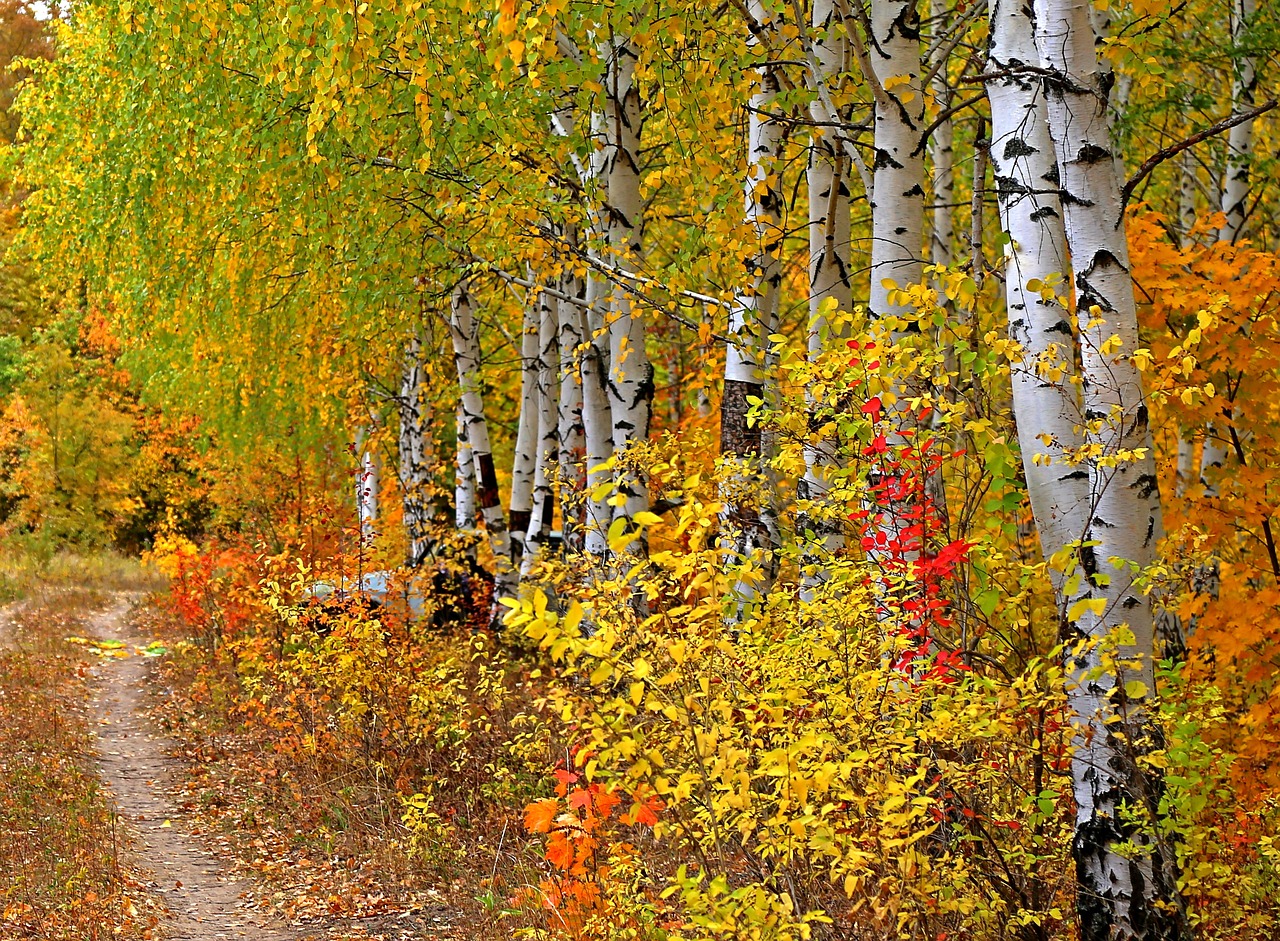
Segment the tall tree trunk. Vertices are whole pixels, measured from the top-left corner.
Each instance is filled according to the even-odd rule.
[[[639,51],[630,39],[618,36],[605,46],[606,56],[606,154],[604,170],[608,203],[606,233],[611,265],[632,270],[641,268],[644,221],[640,184],[639,163],[642,105],[635,73]],[[627,288],[615,281],[610,302],[608,388],[613,430],[613,454],[622,455],[630,444],[647,441],[654,390],[653,371],[645,345],[645,327]],[[648,507],[648,488],[641,473],[614,468],[620,491],[627,499],[616,515],[629,518]]]
[[[598,566],[608,555],[607,532],[613,517],[606,486],[611,479],[610,472],[602,468],[614,454],[614,427],[608,386],[610,361],[609,330],[606,326],[609,303],[607,278],[593,266],[587,277],[584,308],[579,312],[582,333],[585,342],[580,368],[582,373],[584,435],[586,454],[586,490],[583,543],[586,553]],[[591,116],[591,136],[595,146],[584,167],[586,179],[584,186],[589,197],[599,200],[592,210],[592,231],[588,233],[588,252],[594,262],[603,263],[599,247],[606,238],[605,210],[598,202],[608,198],[605,182],[605,164],[608,153],[606,141],[606,112],[594,111]]]
[[[457,444],[455,502],[455,525],[460,531],[470,532],[475,530],[477,521],[476,510],[477,491],[474,459],[472,447],[468,439],[468,424],[462,403],[460,399],[456,411],[456,438]]]
[[[924,97],[920,83],[921,51],[916,0],[880,0],[872,5],[871,18],[872,40],[869,52],[874,73],[886,95],[875,107],[870,306],[872,314],[880,317],[910,313],[910,306],[890,297],[891,283],[901,288],[922,282],[922,263],[925,181],[922,137],[924,130]]]
[[[561,385],[559,431],[564,545],[567,551],[586,551],[593,557],[602,558],[607,548],[600,526],[607,528],[610,509],[604,496],[593,498],[604,474],[592,470],[607,461],[612,449],[612,421],[605,385],[607,370],[607,343],[603,342],[604,277],[593,266],[584,280],[571,263],[565,265],[561,279],[560,327]],[[592,112],[589,138],[593,147],[585,159],[575,156],[572,161],[587,199],[597,199],[601,190],[605,155],[604,112]],[[575,228],[564,232],[564,240],[573,258],[580,249],[596,262],[600,261],[598,248],[604,236],[601,207],[591,205],[584,245],[579,245],[580,234]],[[570,103],[552,112],[552,132],[558,136],[571,137],[577,120],[576,108]],[[582,56],[572,44],[567,54],[578,62]]]
[[[1250,120],[1237,125],[1228,132],[1227,163],[1221,193],[1221,210],[1225,217],[1225,223],[1219,231],[1219,240],[1234,243],[1243,236],[1251,191],[1250,166],[1253,160],[1254,122]],[[1228,410],[1222,423],[1212,423],[1208,426],[1202,450],[1200,476],[1208,496],[1217,496],[1216,473],[1226,462],[1230,453],[1227,442],[1233,415]],[[1257,84],[1256,62],[1252,55],[1238,55],[1233,62],[1232,109],[1237,114],[1254,106]],[[1233,45],[1238,49],[1245,43],[1250,23],[1256,13],[1256,0],[1233,0],[1231,29]]]
[[[1163,528],[1154,453],[1140,373],[1131,356],[1139,344],[1121,192],[1108,117],[1107,84],[1094,47],[1089,0],[1035,0],[1035,41],[1044,70],[1050,131],[1057,160],[1068,246],[1073,260],[1087,442],[1101,454],[1089,462],[1091,510],[1080,557],[1088,594],[1076,608],[1074,627],[1086,643],[1068,653],[1068,697],[1078,724],[1071,767],[1078,815],[1073,846],[1078,888],[1077,902],[1083,941],[1182,939],[1190,934],[1177,886],[1173,848],[1125,814],[1156,814],[1163,782],[1158,772],[1138,766],[1138,756],[1158,743],[1147,711],[1155,690],[1152,598],[1137,585],[1134,573],[1148,570]],[[1102,641],[1114,643],[1118,660],[1106,658]]]
[[[1080,450],[1084,443],[1072,331],[1067,308],[1059,302],[1055,282],[1066,283],[1070,273],[1062,209],[1056,188],[1058,173],[1040,76],[1016,71],[1018,66],[1038,63],[1032,16],[1022,0],[990,0],[990,56],[985,70],[992,117],[991,157],[1001,225],[1010,238],[1005,246],[1005,288],[1009,335],[1022,349],[1022,357],[1011,365],[1013,411],[1034,520],[1045,560],[1084,537],[1089,520],[1090,492],[1088,471],[1083,465],[1068,463],[1064,456]],[[1050,573],[1064,620],[1072,598],[1063,597],[1067,573],[1051,568]]]
[[[523,313],[520,350],[521,362],[521,380],[518,422],[513,462],[508,524],[513,551],[512,560],[518,570],[525,550],[525,538],[531,519],[537,460],[537,443],[539,425],[537,390],[539,363],[539,293],[530,288]]]
[[[461,416],[475,471],[478,512],[484,522],[494,559],[494,604],[491,613],[491,624],[495,629],[499,626],[500,600],[516,594],[516,572],[512,564],[511,541],[502,510],[481,389],[479,345],[473,315],[473,303],[466,282],[456,285],[451,300],[451,333],[460,391]]]
[[[429,482],[429,416],[420,336],[416,332],[406,343],[399,400],[399,468],[403,499],[403,511],[406,540],[406,564],[412,568],[421,565],[429,552],[428,526],[430,521],[427,494]]]
[[[933,204],[930,244],[930,259],[933,265],[950,266],[953,260],[954,225],[953,221],[954,183],[954,132],[952,119],[946,118],[939,121],[929,138],[928,151],[932,166],[932,188]],[[938,69],[932,81],[933,98],[938,108],[944,112],[950,107],[952,94],[949,74],[945,62],[934,62],[931,67]],[[947,0],[931,0],[931,19],[936,24],[942,24],[948,7]],[[941,26],[936,25],[935,34],[941,33]],[[946,50],[940,48],[938,55],[944,55]]]
[[[847,157],[832,128],[816,128],[810,143],[808,173],[810,265],[808,348],[811,361],[817,361],[826,350],[831,326],[827,316],[832,310],[847,311],[852,309],[850,208],[847,181]],[[832,471],[837,467],[837,442],[819,437],[805,447],[806,474],[796,489],[800,499],[810,501],[816,514],[797,523],[814,534],[806,540],[802,560],[802,597],[813,598],[815,588],[827,578],[827,561],[845,545],[843,526],[825,510]],[[848,41],[834,0],[815,0],[812,10],[811,31],[815,92],[810,114],[817,125],[832,121],[825,99],[830,100],[830,87],[848,57]]]
[[[870,277],[870,312],[877,318],[911,315],[914,309],[893,293],[924,281],[922,256],[925,202],[925,107],[921,77],[921,46],[917,0],[881,0],[871,6],[869,55],[875,80],[882,92],[877,94],[874,115],[874,148]],[[867,503],[874,503],[875,546],[873,559],[881,555],[880,544],[888,547],[885,563],[908,564],[917,561],[924,536],[911,536],[919,521],[938,509],[944,496],[940,474],[935,480],[921,482],[930,491],[898,497],[891,486]],[[893,446],[904,447],[920,442],[907,431],[918,429],[919,419],[909,411],[909,400],[926,392],[927,377],[911,377],[895,386],[896,403],[892,410],[899,427],[890,440]],[[873,481],[882,478],[878,468],[873,471]]]
[[[539,317],[537,373],[535,388],[538,434],[535,444],[536,463],[533,493],[533,507],[525,539],[525,556],[521,565],[521,579],[525,577],[538,560],[551,532],[554,516],[554,481],[559,460],[559,419],[557,406],[559,387],[556,378],[559,363],[557,303],[547,292],[539,292]]]
[[[559,390],[557,439],[559,447],[559,498],[562,514],[562,543],[567,552],[582,550],[581,528],[577,516],[585,480],[580,468],[585,454],[585,432],[583,420],[583,394],[581,360],[583,343],[581,301],[586,293],[583,280],[567,270],[560,280],[560,292],[572,300],[559,300],[558,305]]]
[[[762,488],[757,473],[764,455],[760,426],[747,421],[752,399],[764,402],[768,377],[764,370],[768,338],[776,329],[781,270],[778,255],[782,237],[781,219],[782,197],[777,183],[784,128],[770,116],[780,89],[776,66],[767,63],[756,70],[756,86],[749,100],[747,152],[748,166],[744,189],[744,215],[754,238],[753,253],[744,261],[750,281],[735,299],[729,313],[729,343],[726,348],[724,385],[721,407],[721,452],[729,472],[721,493],[721,544],[731,565],[740,567],[749,562],[759,573],[737,578],[730,589],[728,623],[739,623],[771,579],[774,548],[761,514],[761,503],[769,500],[768,488]],[[751,0],[749,11],[755,22],[749,43],[758,44],[757,34],[772,34],[774,29],[767,6],[760,0]]]
[[[357,457],[356,499],[359,530],[362,542],[367,542],[374,535],[378,510],[379,466],[377,458],[372,449],[367,446],[368,430],[362,427],[356,434],[355,452]]]
[[[1254,133],[1254,120],[1248,120],[1237,125],[1228,131],[1228,150],[1226,170],[1222,190],[1222,211],[1227,218],[1219,233],[1219,239],[1234,243],[1242,236],[1245,226],[1251,188],[1250,171],[1253,155]],[[1246,43],[1250,25],[1256,13],[1256,0],[1232,0],[1232,40],[1237,52],[1235,59],[1232,89],[1233,112],[1240,113],[1253,107],[1257,88],[1257,74],[1255,58],[1251,55],[1239,54],[1239,50]]]

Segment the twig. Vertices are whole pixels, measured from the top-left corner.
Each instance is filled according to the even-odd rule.
[[[1277,107],[1278,101],[1274,97],[1260,105],[1247,111],[1232,115],[1179,142],[1159,150],[1144,161],[1122,189],[1122,205],[1126,205],[1135,187],[1160,164],[1196,144],[1245,122],[1253,119]]]

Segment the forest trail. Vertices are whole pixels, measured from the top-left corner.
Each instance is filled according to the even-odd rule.
[[[128,657],[105,657],[94,669],[94,706],[98,723],[98,763],[100,774],[122,820],[135,839],[133,849],[139,865],[153,873],[154,888],[173,914],[162,935],[168,941],[208,941],[250,938],[262,941],[300,941],[305,936],[288,928],[278,919],[255,910],[248,898],[249,883],[233,875],[228,866],[209,853],[187,828],[173,791],[181,765],[170,753],[170,743],[155,731],[154,722],[145,712],[146,689],[155,662],[135,651],[147,642],[133,635],[128,613],[137,595],[118,593],[106,609],[96,614],[89,626],[93,637],[124,642],[132,653]]]

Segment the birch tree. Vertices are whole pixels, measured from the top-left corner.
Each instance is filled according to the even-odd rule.
[[[1084,445],[1071,323],[1059,292],[1066,289],[1070,272],[1061,203],[1057,192],[1058,174],[1041,76],[1031,70],[1038,62],[1031,11],[1019,0],[990,0],[990,45],[986,87],[992,114],[991,156],[1001,226],[1008,236],[1004,254],[1005,290],[1009,336],[1021,349],[1021,357],[1011,364],[1011,387],[1016,428],[1034,520],[1044,557],[1050,559],[1085,536],[1090,506],[1089,474],[1084,466],[1073,461]],[[1049,570],[1065,617],[1065,573],[1060,565]]]
[[[450,330],[455,357],[460,394],[460,427],[465,435],[475,479],[476,507],[485,527],[494,559],[494,605],[490,620],[497,627],[500,599],[515,596],[516,572],[512,565],[511,540],[503,515],[481,388],[479,343],[474,320],[472,299],[465,281],[459,283],[452,291]]]
[[[605,232],[612,266],[633,270],[640,265],[643,250],[644,212],[640,188],[639,160],[642,111],[640,92],[635,73],[639,52],[632,39],[615,34],[603,47],[606,65],[605,86],[605,135],[606,151],[603,168],[608,205]],[[645,326],[627,287],[615,277],[610,299],[608,391],[612,422],[613,456],[623,455],[630,444],[647,441],[653,397],[653,373],[645,343]],[[620,492],[626,497],[618,515],[628,518],[648,507],[647,487],[639,474],[616,472]]]
[[[410,568],[420,566],[429,552],[428,529],[430,514],[426,493],[429,482],[429,431],[431,423],[422,355],[421,337],[416,331],[408,340],[405,347],[400,392],[397,402],[399,415],[398,456],[406,542],[406,563]]]
[[[1218,233],[1219,241],[1234,243],[1241,238],[1245,230],[1251,190],[1250,167],[1253,158],[1254,120],[1249,120],[1233,126],[1228,133],[1226,166],[1221,189],[1221,210],[1226,220]],[[1253,107],[1256,98],[1257,78],[1256,62],[1252,55],[1238,52],[1245,46],[1250,24],[1256,14],[1256,0],[1233,0],[1231,10],[1231,39],[1237,52],[1232,61],[1232,104],[1234,113],[1241,113]],[[1208,497],[1217,497],[1216,474],[1229,458],[1228,436],[1233,417],[1228,411],[1221,422],[1216,421],[1208,425],[1202,448],[1199,476]],[[1214,574],[1204,573],[1211,585],[1216,578]]]
[[[815,0],[812,10],[808,44],[813,97],[810,112],[815,128],[810,140],[807,176],[809,214],[809,303],[808,347],[810,358],[816,362],[826,349],[832,328],[829,314],[833,311],[848,311],[852,308],[850,207],[847,180],[848,156],[833,125],[839,118],[832,106],[834,85],[849,55],[848,40],[835,0]],[[816,512],[799,524],[812,530],[813,538],[807,538],[802,564],[807,596],[825,577],[825,560],[844,547],[843,529],[823,509],[830,484],[829,476],[837,465],[836,444],[816,431],[805,452],[806,473],[796,488],[799,498],[810,501]]]
[[[721,453],[731,470],[723,492],[722,543],[733,566],[762,561],[767,574],[773,563],[757,557],[774,549],[760,511],[760,501],[769,499],[751,473],[763,455],[761,428],[748,420],[752,402],[765,399],[765,362],[768,337],[776,331],[781,272],[778,254],[782,238],[781,220],[782,198],[778,182],[783,127],[772,115],[780,88],[776,65],[767,62],[755,69],[755,84],[748,103],[747,126],[747,172],[744,187],[744,216],[753,240],[754,251],[745,261],[748,280],[730,308],[721,411]],[[736,580],[730,591],[730,621],[736,622],[761,590],[758,577],[748,574]],[[772,14],[761,0],[752,0],[749,10],[752,19],[750,44],[759,46],[758,34],[773,36]]]
[[[1077,808],[1072,854],[1076,862],[1081,933],[1085,941],[1181,938],[1187,933],[1170,846],[1133,816],[1138,809],[1158,806],[1159,774],[1139,766],[1137,758],[1153,744],[1147,714],[1155,687],[1152,601],[1137,579],[1152,564],[1161,530],[1161,512],[1152,439],[1140,373],[1132,355],[1138,347],[1137,314],[1129,273],[1127,237],[1108,112],[1107,85],[1095,51],[1089,0],[1035,0],[1035,42],[1045,77],[1045,95],[1061,190],[1065,229],[1073,264],[1091,507],[1080,549],[1080,575],[1087,594],[1067,614],[1079,636],[1068,655],[1068,698],[1078,724],[1071,771]],[[1105,655],[1106,644],[1115,644],[1115,658]]]
[[[540,430],[538,425],[539,319],[538,301],[532,288],[524,304],[520,346],[521,376],[518,419],[513,461],[508,521],[513,551],[513,562],[518,569],[525,549],[525,536],[530,527],[537,460],[537,442]]]

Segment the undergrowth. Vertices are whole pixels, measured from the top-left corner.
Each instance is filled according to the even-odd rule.
[[[84,630],[79,625],[98,597],[85,591],[63,591],[4,612],[0,636],[0,873],[0,938],[51,941],[150,937],[156,913],[122,858],[126,852],[120,824],[110,810],[91,763],[92,741],[85,709],[87,665],[82,650],[63,640]]]

